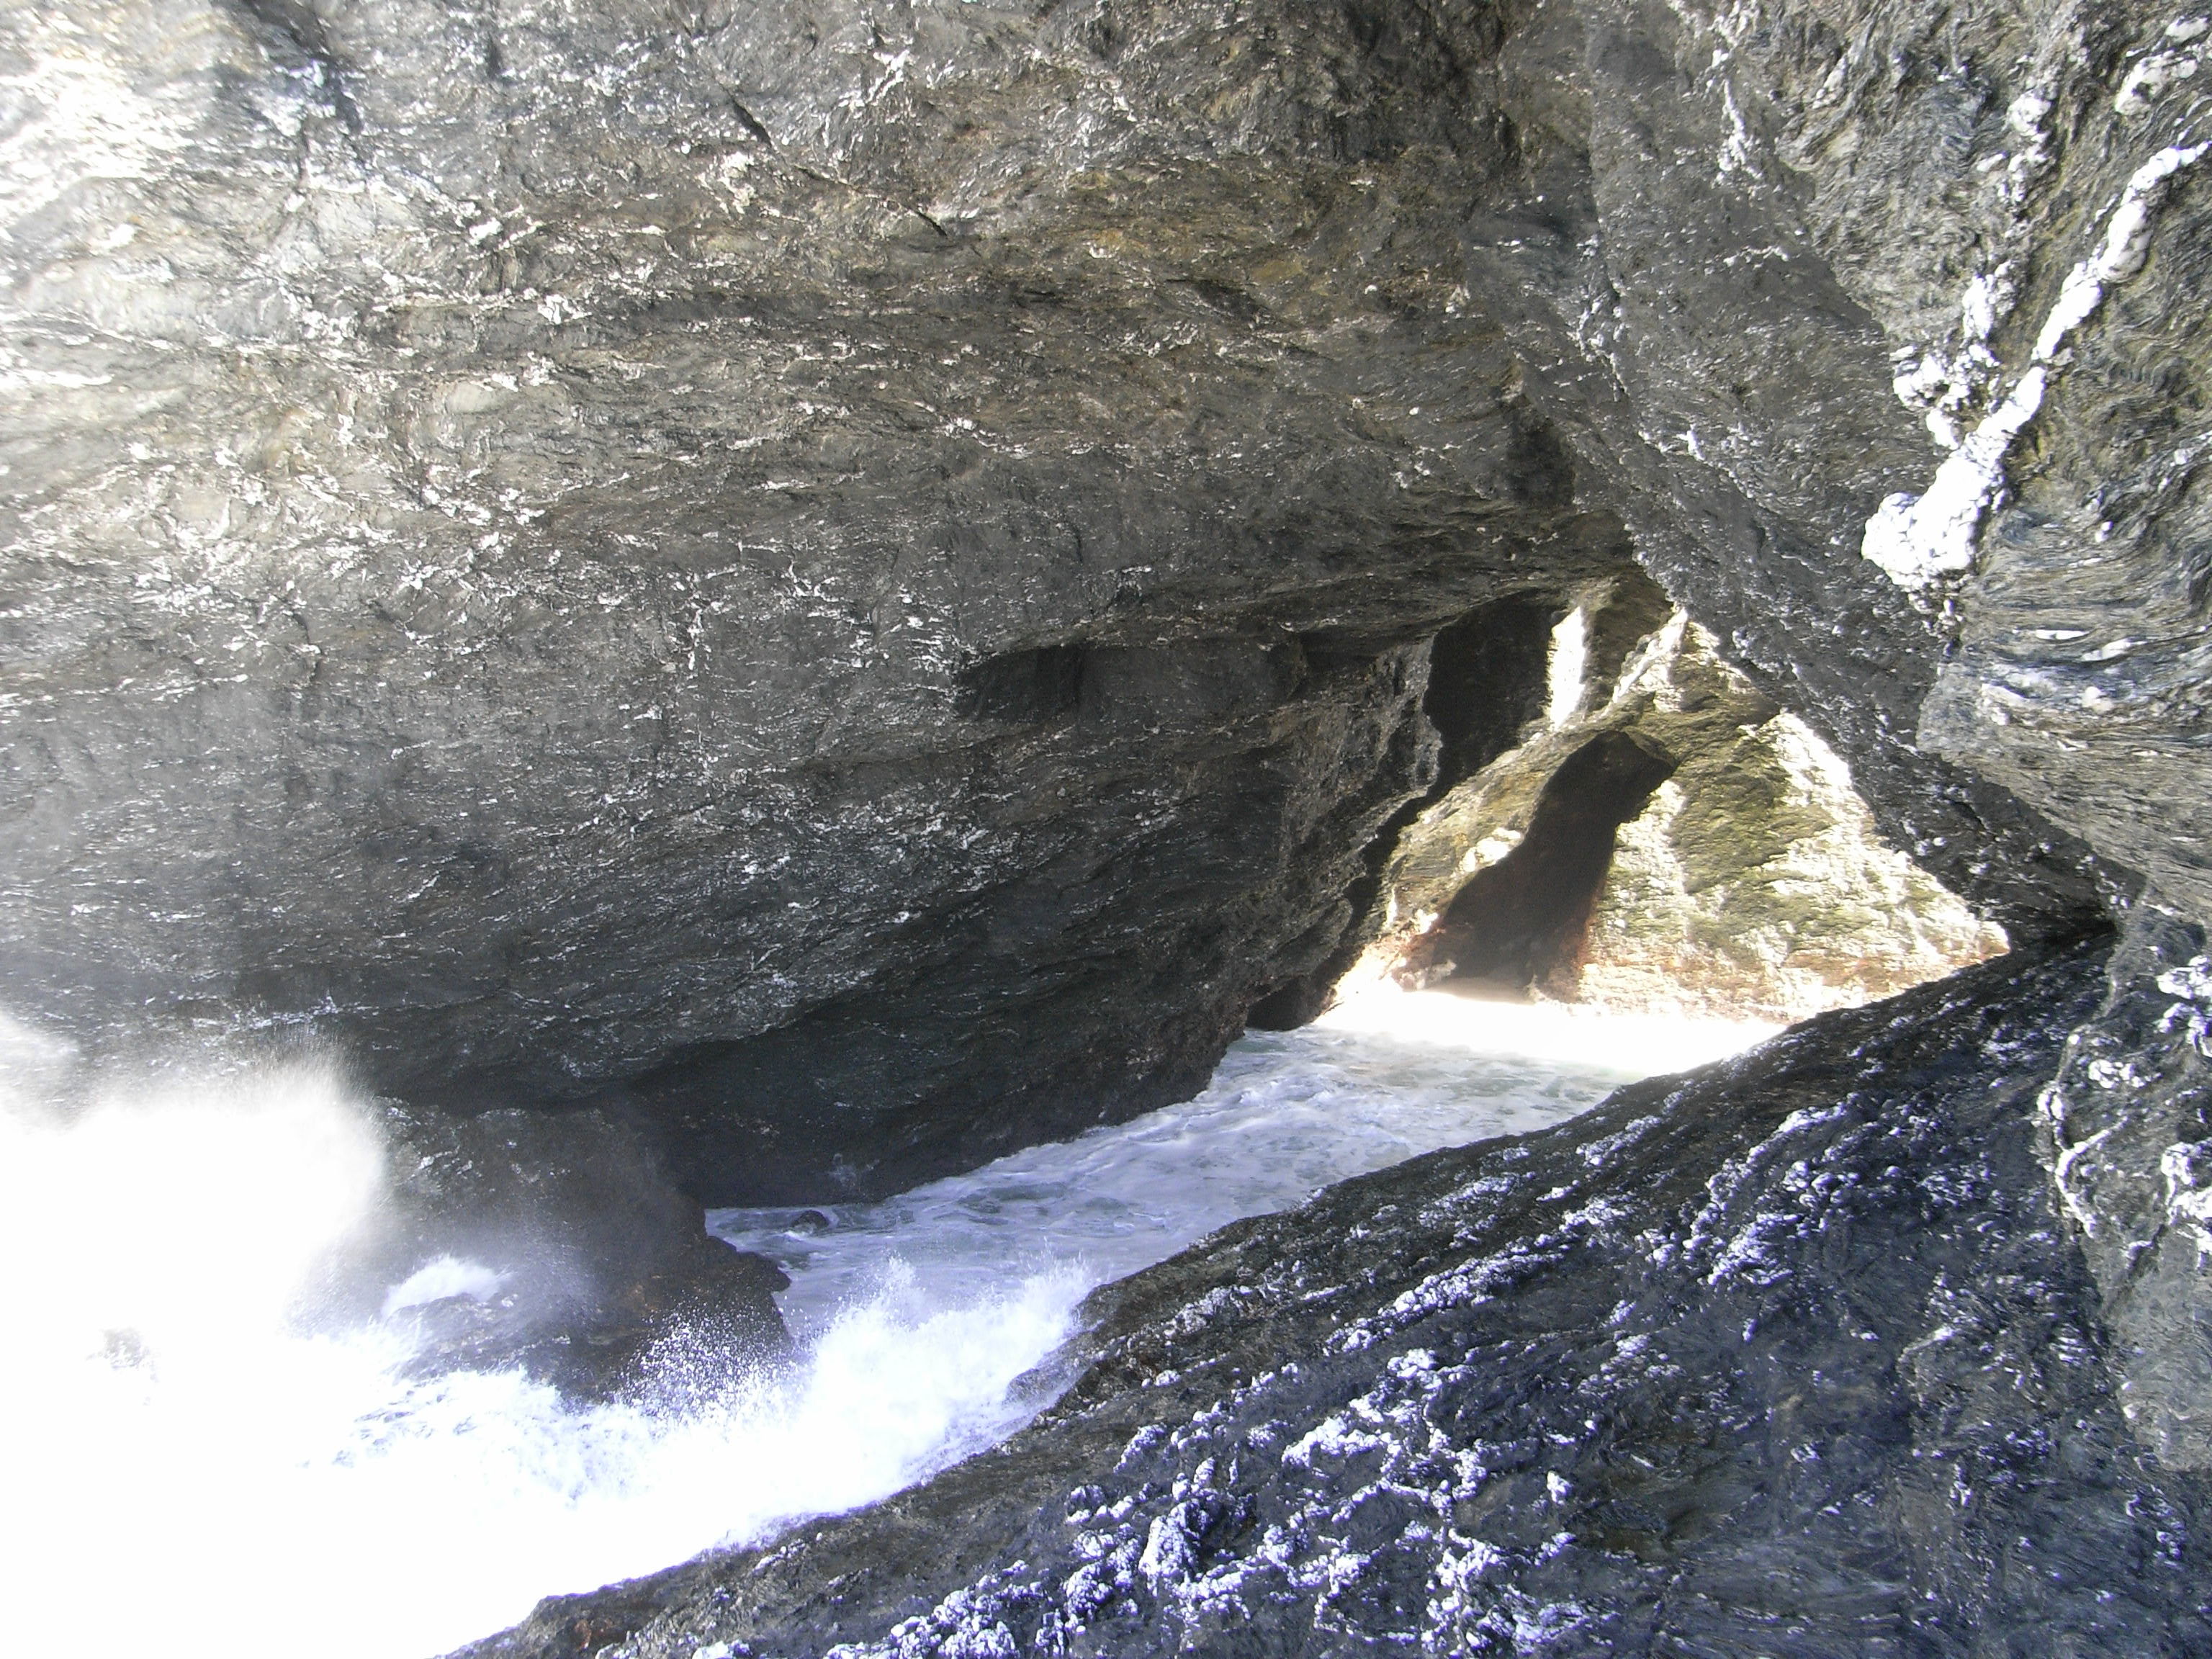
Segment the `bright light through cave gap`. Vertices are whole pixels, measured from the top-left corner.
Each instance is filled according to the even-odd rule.
[[[1565,726],[1581,708],[1584,698],[1588,658],[1589,617],[1585,608],[1577,606],[1557,625],[1553,632],[1547,670],[1547,721],[1554,729]]]

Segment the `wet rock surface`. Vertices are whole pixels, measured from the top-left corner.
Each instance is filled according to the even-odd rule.
[[[2164,179],[2142,266],[2073,332],[2041,461],[1997,519],[1980,574],[1901,586],[1860,554],[1869,518],[1943,464],[1892,355],[1936,352],[1986,252],[2014,292],[1953,416],[1992,399],[2143,157],[2172,147],[2196,95],[2178,69],[2148,93],[2162,13],[1823,8],[1000,5],[533,8],[526,14],[76,0],[0,20],[11,121],[4,263],[8,732],[0,994],[93,1047],[210,1020],[315,1031],[347,1047],[377,1088],[447,1108],[594,1104],[648,1125],[694,1193],[725,1202],[875,1192],[1188,1091],[1253,1004],[1332,959],[1377,830],[1429,785],[1418,699],[1428,639],[1495,606],[1550,605],[1633,557],[1847,761],[1885,834],[2021,937],[2078,923],[2104,879],[2074,833],[2190,902],[2194,855],[2156,821],[2163,799],[2193,798],[2187,320],[2195,173]],[[2093,526],[2115,577],[2084,673],[2143,685],[2109,721],[2044,669],[2082,587],[2057,575],[2105,460],[2142,486]],[[2021,781],[2027,716],[1959,714],[2005,666],[2053,720],[2050,781]]]
[[[309,1313],[340,1322],[401,1322],[413,1339],[410,1375],[518,1367],[579,1400],[653,1388],[688,1358],[712,1356],[718,1367],[769,1366],[787,1356],[790,1341],[773,1297],[789,1280],[764,1257],[733,1250],[707,1235],[702,1206],[684,1195],[634,1128],[595,1112],[496,1111],[460,1118],[386,1105],[379,1121],[391,1174],[376,1211],[360,1235],[326,1266]]]
[[[2209,1320],[2204,1273],[2212,1243],[2212,968],[2202,929],[2152,902],[2132,912],[2113,957],[2106,1004],[2071,1036],[2064,1067],[2043,1098],[2055,1177],[2101,1296],[2104,1319],[2112,1333],[2127,1418],[2162,1460],[2184,1468],[2212,1466],[2212,1424],[2205,1407],[2212,1376],[2212,1320]]]
[[[2199,1478],[2160,1466],[2130,1435],[2082,1253],[2036,1152],[2039,1095],[2061,1061],[2066,1029],[2094,1015],[2106,989],[2100,945],[2033,964],[2002,960],[1875,1006],[1821,1017],[1736,1062],[1637,1085],[1557,1131],[1440,1153],[1330,1189],[1300,1210],[1237,1224],[1174,1261],[1105,1290],[1071,1392],[1015,1441],[871,1512],[588,1597],[557,1600],[473,1655],[872,1654],[1434,1651],[2177,1654],[2211,1642]]]
[[[648,1121],[695,1192],[720,1202],[872,1194],[1194,1090],[1258,994],[1324,953],[1365,842],[1423,778],[1419,641],[1476,602],[1626,560],[1618,519],[1575,498],[1572,465],[1513,394],[1512,353],[1462,301],[1448,200],[1475,191],[1497,147],[1464,103],[1457,37],[1285,11],[1224,36],[1196,13],[1037,16],[1028,6],[736,9],[676,23],[657,7],[564,6],[521,17],[95,5],[10,15],[4,47],[46,177],[25,162],[9,261],[11,680],[6,995],[79,1036],[229,1012],[342,1041],[380,1089],[456,1109],[595,1103]],[[72,148],[86,88],[109,100],[101,149]]]
[[[615,1267],[573,1316],[627,1354],[706,1280],[757,1310],[764,1286],[676,1243],[696,1205],[867,1196],[1192,1091],[1255,1006],[1300,1018],[1346,958],[1409,809],[1485,765],[1542,704],[1539,638],[1580,596],[1646,574],[1752,688],[1833,749],[1887,840],[2024,948],[2024,959],[1813,1026],[1733,1073],[1630,1094],[1588,1126],[1422,1162],[1240,1230],[1117,1292],[1076,1393],[1015,1447],[813,1539],[550,1611],[509,1649],[996,1650],[1007,1641],[1324,1651],[1397,1640],[1633,1650],[2201,1651],[2202,1223],[2206,623],[2204,20],[2142,3],[1183,3],[1181,0],[485,4],[56,0],[0,14],[0,1002],[94,1058],[183,1034],[326,1041],[413,1115],[431,1172],[400,1272],[457,1216],[507,1213],[530,1167],[574,1175],[577,1247]],[[457,1357],[537,1352],[467,1295],[433,1302]],[[2131,928],[2108,986],[2087,957],[2034,954],[2120,911]],[[591,1144],[540,1152],[517,1111],[563,1113]]]

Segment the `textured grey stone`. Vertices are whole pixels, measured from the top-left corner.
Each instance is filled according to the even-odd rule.
[[[2212,1300],[2205,1291],[2205,1262],[2212,1249],[2212,965],[2201,928],[2148,902],[2133,910],[2114,956],[2105,1006],[2072,1033],[2063,1067],[2044,1096],[2057,1185],[2081,1238],[2117,1348],[2124,1406],[2131,1422],[2166,1462],[2192,1469],[2212,1466]]]
[[[1984,150],[1929,149],[1966,39],[1923,7],[1856,17],[1784,9],[964,4],[483,9],[76,1],[0,21],[10,116],[4,276],[8,710],[4,995],[94,1043],[205,1018],[310,1026],[349,1048],[378,1086],[453,1106],[592,1100],[655,1121],[695,1188],[723,1198],[817,1192],[883,1187],[1187,1090],[1255,999],[1328,959],[1369,836],[1421,783],[1420,643],[1444,623],[1514,594],[1559,595],[1635,553],[1774,696],[1838,744],[1887,832],[2017,933],[2072,925],[2094,897],[2080,849],[1995,787],[1912,747],[1942,633],[1855,550],[1865,518],[1936,456],[1889,386],[1891,347],[1928,318],[1980,210],[1952,188],[1905,191],[1892,155],[1969,182]],[[2017,80],[2012,46],[2071,25],[2006,15],[1978,22],[1975,144]],[[792,1047],[850,1055],[845,1074],[789,1101]],[[2058,818],[2160,873],[2097,812],[2030,790]],[[2055,271],[2072,221],[2038,196],[2025,211]],[[1006,698],[1052,652],[1061,702]],[[1899,211],[1917,214],[1911,260],[1874,257]]]
[[[1097,1328],[1069,1395],[1009,1445],[861,1515],[585,1597],[559,1598],[471,1655],[690,1659],[696,1653],[920,1658],[988,1653],[1398,1653],[2189,1655],[2208,1643],[2201,1477],[2163,1469],[2134,1443],[2110,1378],[2082,1260],[2034,1155],[2036,1100],[2072,1023],[2094,1012],[2104,986],[2096,948],[2034,965],[2003,959],[1871,1008],[1823,1016],[1737,1062],[1637,1085],[1559,1129],[1442,1152],[1332,1188],[1298,1211],[1234,1224],[1182,1256],[1098,1293]]]
[[[8,998],[95,1042],[201,1017],[309,1025],[349,1047],[379,1087],[459,1107],[592,1098],[649,1111],[698,1189],[721,1199],[836,1190],[829,1169],[870,1190],[1188,1091],[1269,980],[1311,965],[1372,830],[1420,781],[1419,640],[1472,603],[1622,561],[1619,525],[1573,500],[1571,469],[1510,392],[1514,365],[1492,325],[1460,304],[1444,200],[1478,188],[1480,156],[1405,144],[1459,134],[1436,40],[1407,82],[1339,17],[1258,53],[1173,9],[1122,33],[1007,7],[743,10],[673,24],[657,9],[545,8],[518,20],[378,5],[331,12],[98,5],[8,20],[19,117],[64,163],[12,227],[8,331],[21,397],[9,417]],[[1073,649],[1083,663],[1072,702],[1022,709],[978,694],[1011,653]],[[848,1068],[792,1100],[790,1051]],[[699,1111],[729,1131],[707,1162]]]
[[[1883,1274],[1955,1249],[1963,1278],[1912,1279],[1860,1347],[1824,1313],[1787,1357],[1935,1455],[1837,1520],[1802,1486],[1765,1487],[1711,1604],[1758,1608],[1771,1571],[1843,1568],[1804,1604],[1844,1652],[1861,1609],[1901,1647],[1969,1651],[1963,1620],[2002,1620],[2023,1650],[2204,1645],[2162,1562],[2195,1562],[2184,1482],[2160,1486],[2114,1437],[2091,1297],[2104,1296],[2137,1431],[2178,1463],[2198,1457],[2193,1201],[2197,1054],[2152,992],[2212,910],[2204,855],[2203,169],[2176,158],[2094,305],[2039,359],[2038,341],[2157,156],[2193,154],[2206,88],[2189,19],[2136,1],[1343,2],[805,0],[672,7],[636,0],[52,0],[0,15],[0,1002],[95,1052],[180,1030],[309,1032],[416,1108],[586,1107],[635,1128],[696,1199],[876,1192],[1188,1090],[1255,1002],[1308,987],[1343,948],[1378,834],[1488,726],[1423,714],[1433,641],[1460,623],[1510,625],[1639,563],[1758,687],[1833,745],[1889,838],[2031,947],[2077,931],[2148,879],[2179,933],[2139,932],[2081,1049],[2151,1079],[2139,1105],[2082,1061],[2060,1082],[2061,1187],[2024,1165],[2021,1100],[2082,985],[1986,971],[1972,996],[2024,1058],[1875,1042],[1879,1012],[1814,1029],[1829,1106],[1927,1124],[1958,1182],[1908,1203],[1883,1164]],[[2002,446],[1955,568],[1869,562],[1867,532],[1947,477],[1939,438],[1993,419],[2040,372],[2043,401]],[[1636,1618],[1645,1577],[1515,1534],[1516,1614],[1587,1595]],[[1161,1508],[1152,1590],[1212,1531]],[[1956,988],[1900,1005],[1936,1044],[1966,1029]],[[1386,1352],[1340,1355],[1339,1403],[1386,1386]],[[1684,1310],[1717,1353],[1731,1297],[1683,1282]],[[1784,1626],[1714,1623],[1721,1645],[1796,1640]],[[2008,1537],[2076,1549],[2053,1582]],[[1709,1151],[1767,1121],[1735,1096]],[[1655,1181],[1728,1167],[1680,1145]],[[1940,1328],[1995,1333],[1975,1365]],[[2088,1261],[2045,1215],[2062,1193]],[[1947,1108],[1910,1106],[1933,1066]]]

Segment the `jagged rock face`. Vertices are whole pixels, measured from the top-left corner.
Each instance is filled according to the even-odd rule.
[[[2195,8],[2060,6],[1938,14],[1931,7],[1870,8],[1838,61],[1810,18],[1748,34],[1729,67],[1747,125],[1788,170],[1806,204],[1807,224],[1842,284],[1893,342],[1898,393],[1923,412],[1945,459],[1902,489],[1925,493],[1904,550],[1906,580],[1938,613],[1950,646],[1917,721],[1920,744],[2014,790],[2202,916],[2209,889],[2204,847],[2177,822],[2176,803],[2204,799],[2206,504],[2195,480],[2207,433],[2201,333],[2208,252],[2200,54],[2212,29]]]
[[[1573,991],[1578,1000],[1622,1007],[1681,1009],[1789,1021],[1888,995],[2003,951],[2008,941],[1881,837],[1837,758],[1802,721],[1783,711],[1685,766],[1657,787],[1644,812],[1623,828],[1585,942]]]
[[[1911,4],[1634,8],[1589,33],[1572,78],[1589,93],[1590,157],[1609,293],[1592,307],[1587,334],[1629,403],[1610,451],[1622,471],[1648,471],[1651,449],[1680,447],[1751,506],[1761,532],[1741,529],[1741,507],[1716,501],[1704,537],[1638,518],[1639,553],[1765,688],[1834,741],[1899,844],[1923,857],[1960,832],[1887,799],[1905,775],[1920,777],[1928,799],[1960,798],[1900,746],[1965,762],[2173,893],[2201,894],[2200,857],[2155,801],[2202,799],[2190,737],[2203,726],[2201,532],[2188,507],[2203,400],[2194,395],[2203,251],[2193,14],[2137,5],[1953,8]],[[1858,636],[1895,636],[1887,601],[1863,596],[1840,573],[1854,551],[1878,558],[1946,639],[1940,681],[1928,656],[1881,687],[1841,666]],[[1880,331],[1898,406],[1929,416],[1925,440],[1899,433],[1850,342]],[[1863,520],[1836,511],[1846,474],[1889,492]],[[1835,642],[1825,654],[1788,646],[1826,627]],[[1777,399],[1784,361],[1799,396]],[[1939,854],[1936,872],[1972,897]]]
[[[726,1199],[877,1189],[1188,1089],[1253,1000],[1331,960],[1372,833],[1425,784],[1422,641],[1457,618],[1516,600],[1548,604],[1635,556],[1850,763],[1883,828],[1964,896],[2024,933],[2073,924],[2094,898],[2083,851],[1998,788],[1911,745],[1943,642],[1858,544],[1883,496],[1926,479],[1940,452],[1890,387],[1889,349],[1936,314],[2002,115],[1934,119],[2016,95],[2011,45],[2086,27],[2115,70],[2134,25],[1991,15],[1963,35],[1930,6],[1843,10],[1139,4],[417,7],[76,0],[0,19],[10,125],[4,167],[9,711],[5,996],[94,1042],[199,1018],[310,1026],[348,1046],[376,1085],[450,1105],[592,1101],[654,1123],[696,1191]],[[2026,183],[2027,316],[2126,164],[2084,142]],[[2039,790],[2035,800],[2154,874],[2173,860],[2112,827],[2115,792]],[[1870,257],[1898,196],[1912,196],[1910,259]],[[840,1056],[835,1076],[799,1078],[799,1053]]]
[[[1882,839],[1842,765],[1812,732],[1718,659],[1711,639],[1640,578],[1622,576],[1579,595],[1562,617],[1534,611],[1522,622],[1550,653],[1510,646],[1488,656],[1492,681],[1511,664],[1520,696],[1492,697],[1485,706],[1516,708],[1526,720],[1454,782],[1448,761],[1436,797],[1399,830],[1359,935],[1367,941],[1339,988],[1346,992],[1385,977],[1401,984],[1784,1021],[1893,994],[2002,951],[2006,939]],[[1441,726],[1453,725],[1438,696],[1449,682],[1434,667],[1424,706]]]
[[[2212,1330],[2209,1330],[2205,1269],[2212,1239],[2212,969],[2202,929],[2148,902],[2132,912],[2112,963],[2105,1005],[2072,1036],[2064,1066],[2043,1097],[2057,1185],[2094,1277],[2115,1346],[2123,1409],[2142,1438],[2170,1465],[2200,1470],[2212,1465]]]
[[[1484,598],[1607,568],[1627,556],[1618,520],[1576,500],[1573,467],[1515,391],[1515,356],[1462,292],[1454,216],[1498,156],[1437,40],[1374,41],[1327,17],[1261,55],[1170,9],[1139,26],[969,5],[892,16],[755,8],[690,19],[592,5],[519,15],[164,5],[14,13],[4,25],[24,136],[10,155],[10,764],[7,994],[83,1036],[167,1015],[307,1024],[345,1043],[379,1087],[463,1107],[586,1099],[648,1115],[697,1192],[725,1201],[879,1189],[1194,1088],[1256,994],[1324,954],[1373,830],[1425,781],[1419,640]]]
[[[2202,1485],[2159,1468],[2131,1441],[2081,1264],[2033,1151],[2037,1093],[2104,988],[2095,949],[2032,966],[2008,959],[1870,1010],[1825,1016],[1739,1063],[1638,1085],[1559,1130],[1437,1154],[1329,1190],[1299,1211],[1235,1224],[1184,1256],[1102,1292],[1092,1350],[1070,1395],[1011,1444],[864,1515],[590,1596],[547,1601],[525,1626],[471,1653],[658,1659],[711,1656],[1440,1652],[2184,1655],[2212,1640],[2203,1592]]]

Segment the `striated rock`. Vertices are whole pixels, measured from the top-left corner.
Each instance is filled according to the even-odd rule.
[[[2206,1264],[2212,1245],[2212,964],[2201,928],[2148,902],[2132,911],[2111,963],[2109,992],[2100,1010],[2071,1035],[2064,1066],[2044,1097],[2058,1189],[2080,1237],[2113,1340],[2124,1411],[2142,1437],[2167,1465],[2199,1470],[2212,1465],[2212,1298],[2206,1294]]]
[[[1436,1154],[1331,1189],[1299,1211],[1237,1224],[1174,1261],[1098,1293],[1098,1324],[1070,1394],[1015,1441],[864,1515],[815,1527],[772,1549],[721,1555],[589,1597],[559,1598],[471,1655],[723,1655],[1443,1651],[1877,1653],[1893,1651],[2183,1655],[2210,1641],[2199,1480],[2159,1467],[2130,1438],[2080,1255],[2033,1149],[2038,1093],[2062,1058],[2064,1028],[2098,1006],[2100,948],[2028,964],[2009,957],[1873,1008],[1824,1016],[1737,1062],[1637,1085],[1558,1130]]]
[[[1964,33],[1930,4],[1861,18],[1790,10],[1107,3],[492,8],[62,0],[0,19],[8,117],[0,270],[7,815],[0,822],[0,999],[95,1048],[194,1024],[312,1030],[347,1048],[376,1088],[447,1109],[592,1104],[644,1124],[691,1191],[721,1201],[874,1192],[1188,1091],[1255,1001],[1311,978],[1341,951],[1377,830],[1428,785],[1419,680],[1427,640],[1563,600],[1635,559],[1846,761],[1883,830],[1964,898],[2022,936],[2078,926],[2106,878],[2078,844],[1979,775],[1914,746],[1945,641],[1859,545],[1883,498],[1926,479],[1941,452],[1892,389],[1891,351],[1929,321],[1973,239],[2005,101],[2094,34],[2067,111],[2108,96],[2137,24],[1993,14]],[[2059,137],[2021,191],[2023,316],[2077,256],[2070,214],[2126,170]],[[2148,874],[2174,862],[2112,819],[2151,802],[2078,779],[2031,799]],[[1924,232],[1907,258],[1873,258],[1893,211]],[[2125,132],[2162,144],[2179,107],[2160,102]],[[2188,177],[2176,173],[2160,224],[2185,231]]]
[[[1814,112],[1790,111],[1816,70],[1773,35],[1747,45],[1747,78],[1773,86],[1778,150],[1818,179],[1812,211],[1838,276],[1893,340],[1898,394],[1925,415],[1941,462],[1905,488],[1923,494],[1904,578],[1939,615],[1948,644],[1942,669],[1919,712],[1918,742],[2015,791],[2201,915],[2208,896],[2204,849],[2174,821],[2173,802],[2203,799],[2205,505],[2194,481],[2207,430],[2199,334],[2209,197],[2201,169],[2203,20],[2183,9],[2051,7],[1935,23],[1932,10],[1885,11]],[[1912,185],[1882,193],[1856,186],[1854,175],[1898,174],[1904,167]],[[1858,116],[1883,92],[1884,113],[1870,129]]]
[[[1300,1018],[1367,943],[1362,916],[1434,913],[1456,969],[1622,995],[1660,973],[1784,1009],[1883,988],[1869,952],[1961,961],[1991,944],[1931,883],[2034,954],[2124,910],[2131,933],[2104,986],[2087,957],[1992,964],[1537,1142],[1445,1155],[1238,1231],[1121,1291],[1078,1393],[1015,1449],[786,1551],[550,1612],[521,1648],[761,1640],[977,1651],[1082,1626],[1118,1652],[1197,1642],[1333,1651],[1409,1632],[1465,1648],[2201,1651],[2202,1081],[2207,722],[2204,19],[2128,0],[2106,4],[1091,0],[45,0],[0,17],[0,1003],[97,1057],[164,1033],[314,1036],[407,1106],[426,1218],[503,1215],[532,1170],[578,1184],[560,1237],[606,1275],[569,1312],[628,1354],[713,1274],[734,1306],[765,1292],[697,1257],[694,1204],[873,1194],[1190,1091],[1246,1017]],[[1552,632],[1575,613],[1601,681],[1677,606],[1700,629],[1618,720],[1553,700]],[[432,1302],[455,1354],[528,1353],[533,1334],[465,1291]],[[1399,836],[1441,789],[1490,823],[1431,871]]]
[[[1678,611],[1645,635],[1638,631],[1664,611],[1663,599],[1640,579],[1619,578],[1586,594],[1553,627],[1550,659],[1524,665],[1521,684],[1546,694],[1503,750],[1445,789],[1400,830],[1362,933],[1370,940],[1345,981],[1349,988],[1386,976],[1401,982],[1784,1021],[1891,994],[2002,951],[2006,939],[1882,839],[1844,768],[1802,722],[1777,708],[1717,657],[1711,639]],[[1434,670],[1424,707],[1437,719],[1440,682]]]
[[[9,696],[6,996],[93,1043],[189,1018],[308,1026],[347,1045],[377,1087],[448,1107],[595,1102],[648,1121],[693,1190],[721,1201],[882,1190],[1193,1089],[1261,989],[1320,954],[1373,829],[1421,783],[1418,641],[1474,603],[1625,559],[1618,520],[1574,499],[1572,466],[1513,393],[1513,355],[1461,298],[1453,229],[1430,206],[1474,190],[1498,146],[1462,102],[1455,44],[1427,29],[1380,40],[1323,16],[1257,56],[1173,9],[1129,24],[965,4],[904,15],[562,6],[516,18],[351,9],[86,5],[11,16],[4,46],[22,126],[8,254]]]
[[[2003,951],[2008,940],[1882,838],[1836,756],[1800,720],[1783,711],[1718,750],[1693,758],[1658,786],[1642,815],[1621,829],[1608,881],[1595,908],[1575,991],[1579,1000],[1620,1006],[1664,1007],[1790,1020],[1887,995]]]

